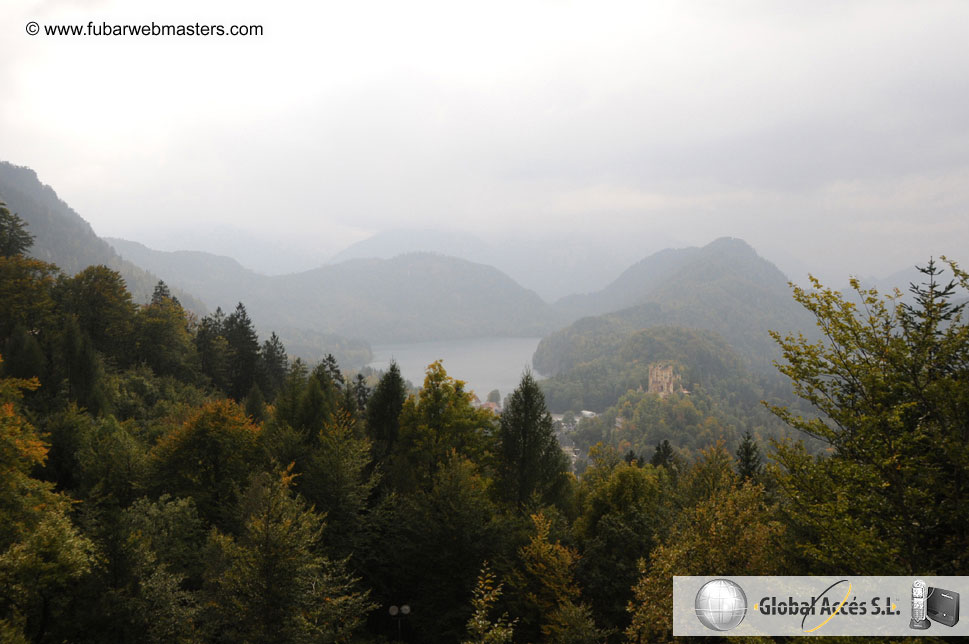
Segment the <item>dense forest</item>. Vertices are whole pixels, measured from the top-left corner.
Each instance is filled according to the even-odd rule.
[[[818,322],[818,338],[775,329],[781,375],[802,402],[795,407],[750,374],[747,364],[718,335],[666,325],[627,330],[576,363],[588,376],[566,378],[543,390],[527,372],[499,415],[476,406],[464,383],[433,362],[419,391],[409,391],[395,366],[373,378],[344,371],[331,355],[312,365],[291,357],[275,333],[260,341],[244,304],[203,316],[190,312],[163,282],[144,304],[136,303],[119,271],[99,264],[70,273],[27,254],[33,237],[19,216],[0,206],[0,640],[7,642],[659,642],[672,640],[670,586],[675,574],[968,574],[969,558],[969,327],[963,317],[969,278],[956,264],[928,262],[906,301],[857,286],[851,298],[817,283],[794,291],[794,300]],[[611,406],[609,436],[589,425],[587,463],[577,476],[556,439],[545,392],[555,403]],[[679,384],[664,396],[650,391],[649,368],[656,360],[667,363]],[[574,382],[601,383],[600,389],[569,390]],[[782,421],[791,432],[771,433]]]

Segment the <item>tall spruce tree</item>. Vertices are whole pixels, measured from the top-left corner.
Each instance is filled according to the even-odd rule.
[[[259,355],[259,369],[258,373],[260,388],[269,401],[273,400],[285,381],[287,375],[289,363],[287,354],[284,345],[276,333],[272,332],[270,338],[263,342]]]
[[[228,344],[229,354],[228,364],[229,368],[229,395],[237,401],[243,400],[248,393],[255,381],[259,355],[258,337],[244,305],[240,302],[233,313],[226,317],[224,325],[224,335]]]
[[[525,372],[519,386],[510,397],[509,401],[501,417],[498,433],[498,443],[497,484],[503,498],[521,510],[534,494],[541,503],[560,502],[567,486],[569,463],[554,434],[552,420],[546,407],[543,393],[531,373]]]
[[[277,643],[344,642],[351,641],[353,631],[362,626],[368,613],[375,607],[357,587],[357,581],[348,574],[344,562],[331,560],[320,554],[319,543],[324,527],[323,518],[292,492],[294,475],[287,470],[278,475],[263,472],[257,473],[240,497],[238,522],[243,527],[237,537],[214,533],[211,537],[211,549],[216,555],[211,562],[210,619],[218,625],[219,641]]]
[[[227,391],[229,387],[229,345],[224,335],[225,315],[219,306],[213,314],[202,318],[196,330],[195,343],[202,373],[210,380],[213,385],[223,391]]]
[[[388,370],[381,378],[369,399],[367,405],[367,431],[371,440],[374,459],[377,463],[383,462],[390,454],[398,438],[400,426],[399,417],[407,395],[406,387],[396,362],[392,361]]]
[[[763,465],[759,447],[756,441],[748,430],[745,434],[736,452],[737,466],[737,471],[742,481],[757,480],[760,476],[763,470]]]

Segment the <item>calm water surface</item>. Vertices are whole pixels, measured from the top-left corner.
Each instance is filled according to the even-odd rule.
[[[391,360],[396,360],[404,378],[419,387],[423,382],[426,367],[435,360],[443,360],[443,365],[449,376],[465,381],[483,402],[492,389],[499,389],[502,400],[517,387],[524,370],[531,367],[531,360],[541,338],[492,338],[385,345],[376,345],[372,347],[374,359],[369,366],[386,371]],[[537,380],[541,376],[533,370],[533,375]]]

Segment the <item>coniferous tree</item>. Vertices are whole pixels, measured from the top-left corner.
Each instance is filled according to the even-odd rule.
[[[568,484],[569,463],[554,434],[551,417],[547,410],[541,389],[530,373],[526,372],[501,415],[498,433],[497,485],[504,499],[522,509],[534,494],[542,504],[561,502]]]
[[[366,411],[368,401],[370,394],[370,389],[366,384],[366,380],[363,374],[358,373],[353,382],[353,391],[357,408],[362,412]]]
[[[272,332],[270,338],[263,343],[259,355],[259,376],[260,388],[271,403],[282,386],[287,374],[289,363],[285,348],[276,333]]]
[[[61,365],[64,371],[68,399],[76,402],[96,416],[107,407],[107,399],[103,392],[101,380],[103,373],[99,357],[94,350],[89,339],[80,328],[75,317],[71,315],[66,318],[65,327],[63,332],[62,361]]]
[[[25,254],[33,244],[34,238],[26,229],[26,224],[18,215],[11,213],[5,203],[0,202],[0,257],[7,257]]]
[[[357,398],[353,383],[348,381],[342,386],[342,397],[339,407],[352,418],[356,418],[358,414]]]
[[[323,367],[330,378],[334,383],[342,386],[344,383],[344,378],[336,359],[332,354],[327,354],[321,366]]]
[[[743,439],[736,452],[737,466],[737,471],[742,481],[757,480],[760,476],[763,470],[763,464],[758,445],[748,429]]]
[[[255,475],[240,499],[237,522],[243,527],[238,537],[215,533],[211,539],[212,560],[210,573],[212,602],[208,605],[217,641],[276,643],[347,642],[374,607],[368,599],[368,593],[357,590],[357,581],[348,574],[343,562],[331,560],[319,554],[318,547],[324,527],[323,519],[292,493],[294,474],[285,471],[279,475],[263,472]]]
[[[264,420],[266,411],[264,398],[258,385],[254,382],[245,400],[245,410],[247,415],[253,419],[257,424]]]
[[[330,418],[336,407],[335,393],[329,379],[322,382],[319,376],[315,373],[308,378],[300,396],[296,421],[293,427],[306,432],[308,436],[315,437],[323,426]]]
[[[391,361],[388,371],[382,376],[367,403],[367,430],[372,443],[374,459],[378,464],[386,460],[394,447],[399,435],[400,424],[399,417],[407,395],[406,387],[396,361]]]
[[[163,280],[159,280],[159,281],[154,288],[150,302],[152,304],[158,304],[167,300],[172,301],[180,307],[181,305],[177,298],[173,296],[169,287]]]
[[[279,423],[283,423],[294,429],[298,428],[300,424],[300,413],[301,401],[307,380],[307,367],[300,358],[296,358],[290,366],[286,377],[275,401],[275,420]]]
[[[2,374],[10,377],[21,378],[44,377],[46,369],[46,358],[42,348],[34,335],[28,332],[24,326],[17,326],[3,345],[3,350],[0,354],[4,358]]]
[[[257,368],[259,360],[259,349],[258,338],[244,305],[240,302],[233,313],[226,317],[224,324],[224,336],[228,344],[229,351],[228,358],[229,387],[228,392],[231,397],[238,401],[242,401],[255,381]]]
[[[225,336],[225,315],[219,306],[212,315],[203,317],[199,323],[195,336],[195,344],[199,357],[200,369],[213,385],[224,392],[229,390],[229,346]]]

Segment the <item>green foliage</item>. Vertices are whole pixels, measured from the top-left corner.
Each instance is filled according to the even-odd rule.
[[[264,421],[266,417],[266,407],[264,398],[258,384],[254,383],[251,388],[244,401],[244,406],[246,414],[256,423],[260,423]]]
[[[534,533],[526,544],[519,549],[520,567],[512,574],[511,581],[516,597],[515,603],[521,619],[520,635],[533,641],[538,638],[552,642],[582,642],[589,643],[601,641],[606,634],[598,630],[588,608],[580,602],[580,591],[573,578],[574,567],[579,558],[578,551],[550,538],[551,521],[540,513],[531,516],[534,527]]]
[[[58,619],[66,614],[71,591],[77,582],[91,571],[95,558],[95,550],[92,541],[78,532],[61,504],[58,508],[39,511],[36,523],[19,539],[0,552],[0,588],[4,589],[0,601],[0,609],[5,613],[26,618],[28,632],[33,632],[35,641],[42,641],[50,630],[70,630],[70,624]]]
[[[172,428],[152,450],[151,459],[155,489],[178,496],[189,496],[194,499],[201,516],[223,528],[231,525],[232,507],[236,494],[249,478],[254,463],[258,463],[258,438],[261,430],[251,423],[241,408],[228,399],[205,404],[180,426]]]
[[[368,612],[374,608],[365,594],[356,589],[356,581],[347,574],[343,563],[333,561],[319,554],[317,548],[324,526],[322,518],[291,492],[293,476],[288,470],[276,475],[264,472],[256,475],[239,500],[238,522],[243,528],[238,538],[215,532],[210,537],[212,600],[207,609],[216,628],[213,632],[214,641],[263,643],[346,642],[362,624]]]
[[[95,562],[95,549],[91,540],[79,532],[69,518],[70,499],[53,491],[51,484],[31,478],[31,470],[44,462],[48,450],[36,430],[23,416],[18,407],[23,391],[38,387],[38,382],[3,378],[0,382],[0,629],[13,639],[29,637],[41,642],[52,629],[66,634],[71,626],[63,620],[70,598],[70,591],[77,582],[89,574]]]
[[[748,429],[736,453],[737,467],[737,472],[742,481],[757,480],[761,477],[763,470],[763,463],[759,447]]]
[[[779,481],[788,502],[783,509],[795,532],[795,547],[804,567],[812,572],[835,570],[866,574],[958,574],[969,567],[969,506],[964,502],[969,494],[969,365],[969,327],[963,317],[964,305],[955,303],[956,294],[969,291],[969,277],[951,262],[952,281],[940,283],[942,271],[931,261],[922,271],[925,282],[911,287],[912,302],[902,303],[898,292],[886,297],[853,281],[853,300],[813,281],[814,290],[795,288],[795,298],[815,316],[824,339],[813,343],[800,336],[774,334],[785,355],[780,370],[791,379],[796,394],[813,405],[820,415],[804,416],[775,405],[771,410],[791,425],[829,444],[831,456],[811,459],[795,444],[778,446]]]
[[[622,394],[631,389],[647,389],[649,384],[649,367],[656,363],[673,361],[678,364],[683,387],[691,391],[701,385],[709,387],[729,379],[736,382],[731,387],[739,391],[751,386],[751,376],[747,374],[741,359],[721,338],[711,333],[676,327],[653,327],[636,331],[624,330],[608,343],[607,348],[577,360],[542,384],[552,409],[586,409],[601,410],[616,402]]]
[[[129,541],[150,552],[151,557],[164,564],[166,569],[178,576],[189,580],[193,587],[200,587],[205,564],[204,555],[204,546],[207,538],[205,524],[199,516],[192,498],[175,498],[163,493],[156,501],[143,496],[125,509],[122,519]],[[157,583],[164,583],[160,578]]]
[[[399,447],[390,468],[392,481],[398,490],[413,490],[416,486],[428,487],[440,465],[447,460],[452,451],[475,462],[481,462],[491,446],[495,418],[487,411],[474,408],[471,403],[471,394],[464,389],[464,382],[448,376],[441,363],[437,361],[428,366],[423,387],[418,395],[409,397],[401,408]]]
[[[337,392],[331,380],[325,373],[317,369],[308,378],[299,399],[298,413],[294,427],[314,435],[331,417],[337,405]]]
[[[223,327],[224,336],[228,344],[228,394],[239,402],[245,398],[256,379],[259,360],[259,348],[258,337],[244,305],[240,302],[233,313],[226,317]]]
[[[34,170],[0,161],[0,196],[28,225],[35,238],[30,251],[34,257],[57,264],[68,274],[72,275],[90,266],[105,265],[121,273],[136,302],[147,302],[158,278],[120,257],[108,243],[96,235],[90,225],[58,197],[54,190],[40,182]],[[194,311],[204,311],[205,307],[197,300],[180,293],[183,302]]]
[[[553,375],[609,352],[622,340],[615,337],[649,327],[670,326],[704,330],[725,339],[756,373],[772,373],[771,361],[778,355],[768,336],[768,329],[809,329],[811,321],[791,300],[786,278],[777,268],[756,254],[746,243],[737,239],[721,238],[703,247],[658,253],[631,267],[627,272],[599,294],[566,298],[558,307],[582,314],[607,314],[597,318],[583,319],[543,340],[536,354],[535,365],[540,372]],[[581,307],[583,299],[594,300],[591,307]]]
[[[33,244],[34,238],[26,229],[26,223],[15,214],[11,213],[6,204],[0,201],[0,257],[8,257],[16,255],[24,255]]]
[[[673,516],[670,476],[665,468],[621,461],[614,449],[592,450],[590,466],[583,475],[578,490],[579,515],[573,525],[573,531],[584,555],[577,565],[576,575],[585,590],[595,613],[603,623],[611,628],[624,629],[628,620],[622,609],[631,598],[631,589],[638,576],[637,560],[648,556]]]
[[[338,412],[317,434],[315,444],[303,448],[309,454],[298,460],[296,487],[300,494],[320,510],[326,512],[330,527],[324,536],[323,541],[331,551],[343,556],[351,556],[366,525],[368,508],[368,500],[378,480],[369,468],[371,447],[369,441],[356,435],[352,418],[345,412]]]
[[[544,395],[531,374],[527,372],[522,377],[520,385],[511,396],[500,418],[496,452],[497,488],[503,499],[521,509],[525,507],[526,502],[535,497],[540,504],[562,503],[569,486],[569,463],[554,434],[551,417],[545,406]]]
[[[65,313],[75,316],[80,329],[97,351],[114,359],[119,365],[126,366],[132,358],[133,346],[129,346],[132,338],[137,310],[120,273],[100,264],[86,268],[73,277],[64,279],[58,288],[61,306]]]
[[[117,418],[136,421],[144,425],[146,438],[154,438],[168,430],[164,423],[173,418],[185,419],[193,410],[212,400],[212,393],[200,390],[193,382],[186,382],[171,376],[158,376],[148,367],[143,365],[120,372],[106,372],[105,389],[108,395],[110,409]]]
[[[482,568],[474,592],[472,600],[472,615],[467,624],[468,637],[462,644],[505,644],[512,641],[516,620],[509,620],[506,613],[494,620],[489,616],[501,595],[503,585],[497,582],[486,561]]]
[[[274,399],[276,394],[282,386],[287,374],[289,360],[282,342],[274,331],[268,340],[264,341],[259,354],[259,367],[257,373],[260,388],[270,401]]]
[[[35,335],[30,333],[23,325],[16,326],[3,345],[3,375],[15,378],[24,378],[41,377],[46,374],[47,362],[42,348]]]
[[[184,380],[193,381],[197,370],[198,357],[185,313],[180,304],[175,299],[157,293],[151,303],[140,310],[135,321],[135,351],[138,360],[146,364],[158,375],[170,375]]]
[[[648,565],[645,558],[639,563],[641,576],[635,586],[632,599],[628,604],[631,622],[626,631],[628,641],[648,643],[672,641],[672,598],[670,584],[674,575],[752,575],[785,574],[789,569],[783,556],[784,527],[776,518],[776,511],[766,499],[763,487],[754,483],[739,484],[729,454],[720,446],[705,452],[702,460],[693,466],[681,482],[677,496],[682,507],[664,541],[650,553]]]
[[[220,307],[214,313],[201,319],[196,330],[194,340],[199,359],[199,363],[201,371],[215,387],[224,392],[228,391],[229,385],[229,345],[224,333],[225,316]]]
[[[54,286],[61,272],[55,265],[17,255],[9,257],[0,257],[0,337],[7,338],[15,328],[21,327],[37,337],[42,344],[50,343],[56,330],[60,325],[54,314],[55,310],[55,302],[53,296]]]
[[[100,357],[95,351],[87,335],[82,332],[76,320],[72,315],[66,318],[62,338],[61,356],[63,360],[59,367],[64,373],[64,382],[66,386],[66,395],[68,400],[74,401],[96,415],[108,410],[108,399],[104,387],[104,370]]]
[[[367,429],[372,442],[374,460],[378,463],[384,463],[393,451],[399,436],[400,426],[399,417],[407,396],[407,389],[396,362],[392,360],[389,368],[379,381],[368,401],[366,409]]]
[[[286,377],[275,401],[274,418],[277,423],[285,424],[292,428],[300,427],[300,403],[306,383],[308,371],[301,359],[298,358],[291,363]]]
[[[509,540],[514,537],[499,509],[491,499],[488,480],[472,462],[451,452],[438,466],[428,487],[411,494],[392,496],[387,510],[379,515],[378,534],[366,553],[361,552],[356,556],[367,559],[368,581],[374,585],[375,595],[382,605],[410,604],[414,609],[407,619],[410,627],[424,642],[454,642],[463,637],[470,614],[467,598],[471,596],[482,562],[503,560],[510,547]]]
[[[149,459],[146,447],[133,432],[133,423],[120,423],[111,416],[94,422],[81,436],[76,456],[78,464],[79,489],[85,498],[115,507],[125,507],[141,495],[147,486],[149,477]]]

